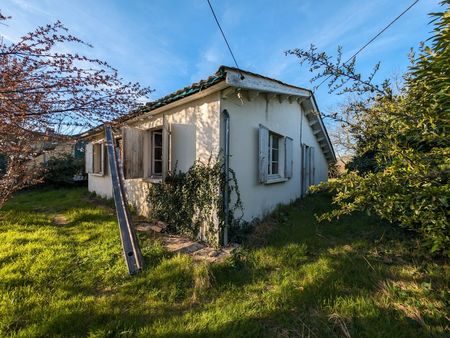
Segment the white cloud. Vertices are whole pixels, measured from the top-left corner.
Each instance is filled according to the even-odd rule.
[[[8,0],[23,10],[34,14],[45,15],[50,15],[50,13],[46,11],[41,7],[43,6],[34,6],[32,2],[23,0]]]
[[[211,75],[217,70],[219,66],[226,63],[226,57],[229,57],[228,50],[226,54],[224,48],[227,48],[220,45],[221,40],[217,40],[222,37],[218,37],[215,41],[219,41],[212,43],[205,51],[201,52],[200,56],[195,64],[195,72],[190,76],[191,82],[195,82],[206,78]]]

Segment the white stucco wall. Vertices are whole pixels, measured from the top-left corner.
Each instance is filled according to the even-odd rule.
[[[250,221],[256,217],[262,217],[271,211],[279,204],[287,204],[301,196],[301,174],[300,170],[301,156],[301,142],[314,147],[315,151],[315,164],[316,170],[315,183],[326,180],[328,173],[328,167],[327,162],[313,133],[307,119],[301,111],[301,106],[295,101],[291,103],[286,99],[281,103],[276,99],[271,99],[268,104],[265,97],[261,95],[251,101],[238,99],[235,95],[221,100],[221,110],[226,109],[230,115],[230,167],[235,170],[244,207],[244,220]],[[259,143],[258,138],[259,124],[263,125],[270,130],[293,139],[293,177],[284,182],[268,184],[258,183],[258,149]],[[302,141],[300,137],[301,117],[303,120]]]
[[[170,142],[170,169],[185,171],[191,167],[195,160],[207,161],[211,156],[215,157],[223,147],[223,110],[227,109],[230,115],[230,166],[236,173],[244,208],[244,219],[250,221],[256,217],[262,217],[271,211],[279,204],[287,204],[301,196],[301,174],[300,170],[301,152],[301,142],[315,148],[315,183],[326,180],[328,175],[328,165],[306,117],[301,110],[301,106],[295,101],[290,102],[286,99],[280,103],[276,97],[267,102],[265,96],[260,95],[250,101],[233,95],[223,99],[220,91],[176,107],[162,111],[155,116],[145,117],[140,121],[135,121],[128,125],[145,130],[162,127],[163,123],[163,115],[171,131]],[[258,180],[258,129],[260,123],[274,132],[293,139],[293,177],[283,183],[261,184]],[[150,211],[146,198],[150,183],[148,179],[126,179],[125,183],[128,201],[134,205],[139,213],[145,215]],[[106,197],[112,197],[112,188],[108,170],[106,176],[89,175],[89,190]],[[149,155],[148,140],[144,140],[144,172],[148,172]],[[279,151],[284,151],[282,145]],[[283,173],[283,163],[280,168]]]
[[[197,100],[161,112],[154,116],[146,117],[141,121],[133,121],[129,126],[147,130],[162,127],[163,123],[163,114],[170,129],[170,170],[186,171],[193,165],[195,160],[207,161],[210,156],[217,157],[220,150],[220,112],[219,114],[220,93],[217,92]],[[149,179],[125,179],[125,186],[128,200],[137,210],[139,214],[148,215],[150,210],[146,198],[150,181]],[[89,173],[89,191],[93,191],[104,197],[112,198],[112,185],[108,170],[104,177]],[[144,141],[144,173],[148,174],[149,170],[150,157],[149,140],[145,136]]]

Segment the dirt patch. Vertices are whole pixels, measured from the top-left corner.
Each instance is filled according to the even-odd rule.
[[[139,232],[146,233],[153,237],[156,236],[160,239],[164,246],[169,252],[178,253],[182,253],[190,255],[193,259],[198,261],[217,262],[223,261],[232,254],[232,252],[239,246],[235,244],[220,248],[215,248],[207,246],[206,244],[198,241],[194,241],[187,237],[176,235],[172,235],[164,233],[165,228],[164,228],[163,224],[154,223],[140,222],[136,225],[136,230]]]
[[[58,214],[54,216],[52,220],[52,223],[56,225],[66,225],[70,223],[68,219],[63,215],[62,214]]]
[[[279,224],[274,220],[270,219],[266,219],[256,225],[252,233],[248,236],[248,240],[246,240],[254,246],[259,247],[266,245],[270,234],[276,230],[279,226]]]

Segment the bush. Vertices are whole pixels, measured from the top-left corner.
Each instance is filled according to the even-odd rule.
[[[51,157],[47,162],[43,164],[44,169],[44,173],[43,177],[44,183],[48,184],[64,186],[73,185],[78,185],[81,183],[86,181],[86,177],[84,173],[84,160],[80,158],[77,158],[70,154],[66,154],[56,157]]]
[[[175,171],[167,176],[164,182],[151,185],[148,198],[151,210],[151,217],[155,220],[160,220],[166,222],[171,232],[185,234],[193,238],[198,238],[201,228],[205,229],[205,236],[208,243],[215,246],[219,245],[220,240],[219,235],[224,226],[225,216],[223,205],[223,191],[227,183],[230,191],[229,201],[230,205],[228,216],[228,224],[236,223],[235,210],[242,210],[242,206],[234,172],[230,169],[231,179],[226,183],[223,167],[219,160],[212,164],[211,160],[207,163],[197,162],[185,173]],[[234,191],[235,195],[232,202],[231,195]]]
[[[319,219],[331,219],[357,211],[363,211],[376,214],[394,224],[413,231],[421,236],[421,243],[432,252],[450,256],[450,238],[448,213],[450,201],[450,137],[449,118],[450,96],[450,0],[446,0],[441,3],[446,9],[441,13],[433,13],[434,35],[427,43],[420,46],[418,55],[411,54],[411,64],[407,73],[403,76],[404,84],[396,91],[388,80],[377,86],[371,83],[378,66],[367,80],[362,80],[360,74],[355,73],[355,59],[343,65],[338,57],[337,65],[330,64],[330,59],[323,53],[317,53],[314,48],[309,53],[301,50],[294,52],[304,60],[309,60],[313,69],[326,68],[319,76],[332,76],[331,89],[344,87],[342,93],[353,93],[358,95],[341,112],[343,124],[348,126],[352,138],[358,140],[356,157],[350,168],[355,170],[323,185],[335,192],[333,202],[340,207],[322,216]]]

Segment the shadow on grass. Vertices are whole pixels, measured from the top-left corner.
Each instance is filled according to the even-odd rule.
[[[296,316],[303,317],[302,325],[312,329],[313,333],[319,336],[343,336],[374,337],[409,337],[444,336],[445,318],[440,318],[434,313],[415,304],[402,303],[400,298],[394,299],[385,285],[409,283],[420,284],[427,280],[442,288],[446,283],[442,275],[432,277],[424,274],[412,277],[398,273],[416,266],[415,260],[419,255],[409,244],[408,234],[384,224],[377,219],[363,215],[350,216],[329,224],[317,224],[313,214],[327,211],[323,204],[329,203],[329,196],[319,195],[310,197],[289,207],[281,208],[274,217],[284,222],[269,234],[265,244],[249,243],[243,253],[238,253],[230,264],[218,265],[212,268],[216,286],[220,289],[232,286],[240,288],[250,285],[265,283],[276,290],[276,299],[279,310],[259,319],[271,323],[273,329],[282,331],[271,333],[297,337]],[[425,301],[430,303],[443,302],[443,297],[429,292]]]
[[[407,303],[414,297],[402,296],[401,292],[407,292],[396,284],[405,283],[423,283],[427,281],[441,285],[439,273],[413,275],[401,272],[417,266],[412,257],[411,248],[403,245],[405,234],[366,216],[360,215],[345,218],[332,224],[317,224],[313,213],[326,211],[330,204],[329,198],[323,195],[310,197],[289,207],[280,208],[272,217],[277,226],[267,233],[263,244],[251,242],[226,262],[209,266],[203,270],[187,256],[170,254],[155,240],[140,236],[146,267],[141,274],[131,277],[126,275],[120,248],[119,231],[112,211],[90,209],[85,203],[77,212],[69,214],[70,223],[66,225],[47,224],[61,243],[61,259],[41,262],[42,274],[34,279],[20,266],[4,288],[16,302],[9,312],[12,318],[7,327],[0,327],[0,332],[18,333],[34,325],[36,329],[35,336],[65,336],[132,337],[136,336],[183,337],[309,337],[412,337],[439,336],[446,320],[433,315],[433,310],[414,313],[421,305]],[[442,301],[431,291],[425,300],[430,303]],[[0,264],[8,264],[20,257],[7,255]],[[40,299],[32,302],[31,295],[39,292],[50,301]],[[64,202],[63,210],[70,210],[70,203]],[[22,296],[23,304],[17,301]]]

